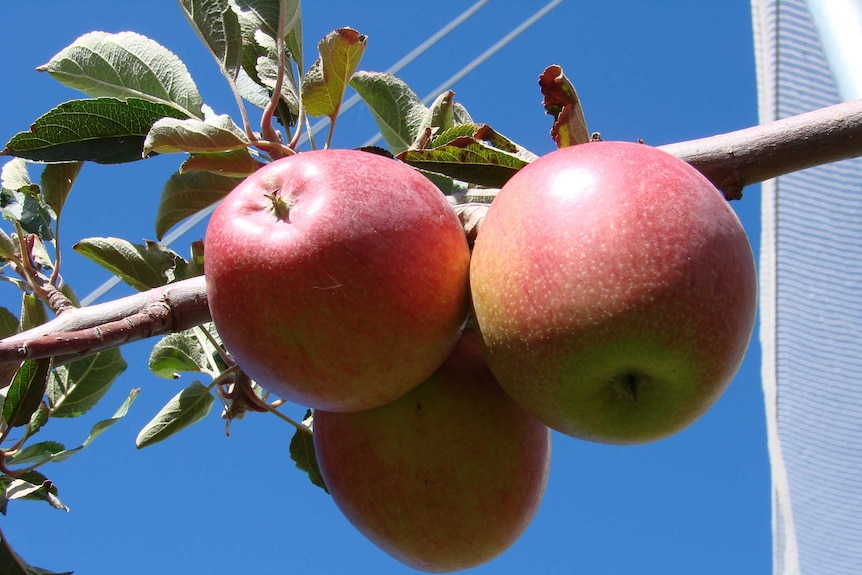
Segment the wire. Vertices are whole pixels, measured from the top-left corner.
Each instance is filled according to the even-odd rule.
[[[428,104],[442,92],[463,78],[530,27],[564,0],[553,0],[547,4],[528,18],[493,45],[465,66],[426,95],[422,100],[423,104]],[[362,147],[374,145],[382,136],[380,132],[365,142]]]

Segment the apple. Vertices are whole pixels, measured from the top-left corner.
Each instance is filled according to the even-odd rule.
[[[376,409],[355,413],[336,413],[318,410],[314,412],[313,434],[316,457],[325,482],[338,508],[361,533],[396,559],[416,569],[432,572],[447,572],[473,567],[493,559],[512,545],[524,531],[540,506],[548,476],[550,457],[550,430],[512,401],[499,386],[485,363],[476,333],[468,330],[446,362],[424,383],[396,401]]]
[[[421,383],[444,361],[458,339],[469,305],[469,250],[464,232],[448,200],[427,178],[397,160],[357,150],[322,150],[301,153],[269,163],[247,178],[226,196],[210,218],[205,237],[205,272],[208,302],[213,320],[227,350],[244,371],[267,390],[287,400],[310,407],[338,411],[364,410],[388,403]]]
[[[752,250],[742,225],[724,197],[705,177],[684,161],[647,145],[622,142],[594,142],[556,150],[526,166],[507,182],[493,201],[479,231],[473,251],[470,277],[475,317],[485,342],[488,364],[503,387],[520,404],[551,427],[570,436],[600,442],[626,444],[648,442],[676,433],[700,417],[720,396],[738,370],[751,338],[756,309],[756,274]]]

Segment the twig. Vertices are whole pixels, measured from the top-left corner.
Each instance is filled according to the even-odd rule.
[[[862,100],[856,100],[764,125],[706,138],[663,146],[661,148],[687,161],[701,171],[730,198],[738,197],[743,187],[798,170],[850,158],[862,156]],[[84,354],[120,344],[190,328],[210,321],[204,277],[196,277],[103,304],[66,311],[50,322],[0,341],[0,366],[18,364],[21,360]],[[476,212],[468,220],[476,232]]]

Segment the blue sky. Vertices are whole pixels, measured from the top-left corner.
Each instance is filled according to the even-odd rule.
[[[256,415],[235,423],[228,438],[217,412],[175,438],[139,452],[133,445],[137,432],[190,378],[172,382],[156,378],[145,368],[151,341],[124,348],[129,367],[100,406],[81,421],[54,421],[40,434],[72,444],[85,438],[92,422],[111,415],[132,387],[143,389],[130,414],[75,458],[43,469],[57,484],[68,514],[31,502],[14,502],[0,526],[21,555],[40,567],[84,573],[401,573],[411,572],[367,542],[341,516],[330,499],[293,466],[287,451],[292,429],[274,417]],[[545,501],[528,531],[509,551],[474,573],[703,574],[762,574],[771,569],[770,493],[757,334],[740,372],[719,403],[691,428],[664,441],[637,447],[593,445],[555,434],[551,474]],[[548,64],[560,64],[579,91],[589,128],[610,140],[637,140],[657,145],[739,129],[757,123],[755,76],[749,3],[744,0],[668,0],[661,2],[567,0],[452,88],[477,121],[487,123],[537,154],[551,152],[550,119],[543,112],[536,78]],[[61,3],[13,3],[4,7],[2,78],[0,136],[4,142],[57,103],[82,96],[33,70],[87,31],[136,30],[169,48],[185,61],[210,107],[238,118],[235,105],[211,60],[173,2],[131,3],[84,0]],[[117,236],[136,242],[155,237],[153,224],[162,184],[181,162],[180,156],[164,156],[131,165],[85,167],[63,215],[64,277],[83,296],[102,283],[109,275],[67,248],[83,236]],[[306,60],[314,59],[316,41],[335,27],[351,26],[369,37],[361,69],[383,71],[465,9],[470,2],[411,3],[371,0],[308,2],[303,6]],[[422,97],[504,36],[542,5],[492,0],[473,17],[398,74]],[[359,146],[377,131],[368,113],[359,105],[340,118],[333,146]],[[752,186],[735,205],[757,253],[759,240],[759,189]],[[200,225],[172,247],[186,256],[189,242],[204,236]],[[17,310],[17,293],[0,285],[0,305]],[[299,418],[305,409],[295,405],[286,410]],[[108,298],[130,293],[117,287]]]

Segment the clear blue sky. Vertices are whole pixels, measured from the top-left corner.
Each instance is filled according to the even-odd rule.
[[[13,502],[0,526],[20,553],[36,566],[85,574],[204,573],[411,573],[365,540],[341,516],[330,499],[293,466],[287,451],[292,429],[271,416],[251,416],[235,423],[228,439],[216,408],[209,418],[171,440],[139,452],[133,445],[137,432],[190,378],[169,382],[147,372],[148,342],[124,349],[130,367],[101,405],[82,421],[54,421],[40,434],[75,446],[98,419],[110,416],[133,386],[143,389],[130,414],[72,460],[44,468],[71,510],[68,514],[31,502]],[[755,575],[771,572],[770,494],[763,405],[759,373],[760,353],[756,335],[742,369],[720,402],[692,428],[662,442],[636,447],[593,445],[555,434],[551,475],[544,503],[529,530],[508,552],[474,573],[527,573]],[[580,92],[589,128],[607,139],[637,140],[657,145],[734,130],[757,123],[750,7],[746,0],[666,0],[661,2],[568,0],[455,86],[456,97],[474,116],[539,154],[551,151],[550,118],[544,115],[536,78],[547,65],[560,64]],[[81,0],[66,2],[5,2],[3,13],[0,136],[3,142],[56,104],[81,96],[33,70],[80,35],[92,30],[134,30],[158,41],[184,59],[211,108],[239,117],[215,67],[173,2],[128,3]],[[64,212],[64,277],[83,295],[106,280],[108,275],[67,248],[86,236],[118,236],[135,242],[154,237],[153,224],[162,183],[180,165],[180,156],[164,156],[127,166],[86,166]],[[471,4],[444,0],[432,3],[373,0],[304,3],[305,59],[313,60],[317,40],[333,28],[351,26],[370,37],[361,69],[384,70]],[[543,4],[491,0],[475,16],[398,74],[423,96],[507,33]],[[340,120],[334,146],[358,146],[377,131],[366,111],[357,106]],[[759,244],[759,188],[752,187],[735,207],[748,230],[756,252]],[[203,237],[201,225],[172,247],[187,256],[189,241]],[[0,304],[17,310],[17,293],[0,285]],[[304,409],[295,406],[287,412],[300,417]],[[119,287],[108,298],[130,293]]]

